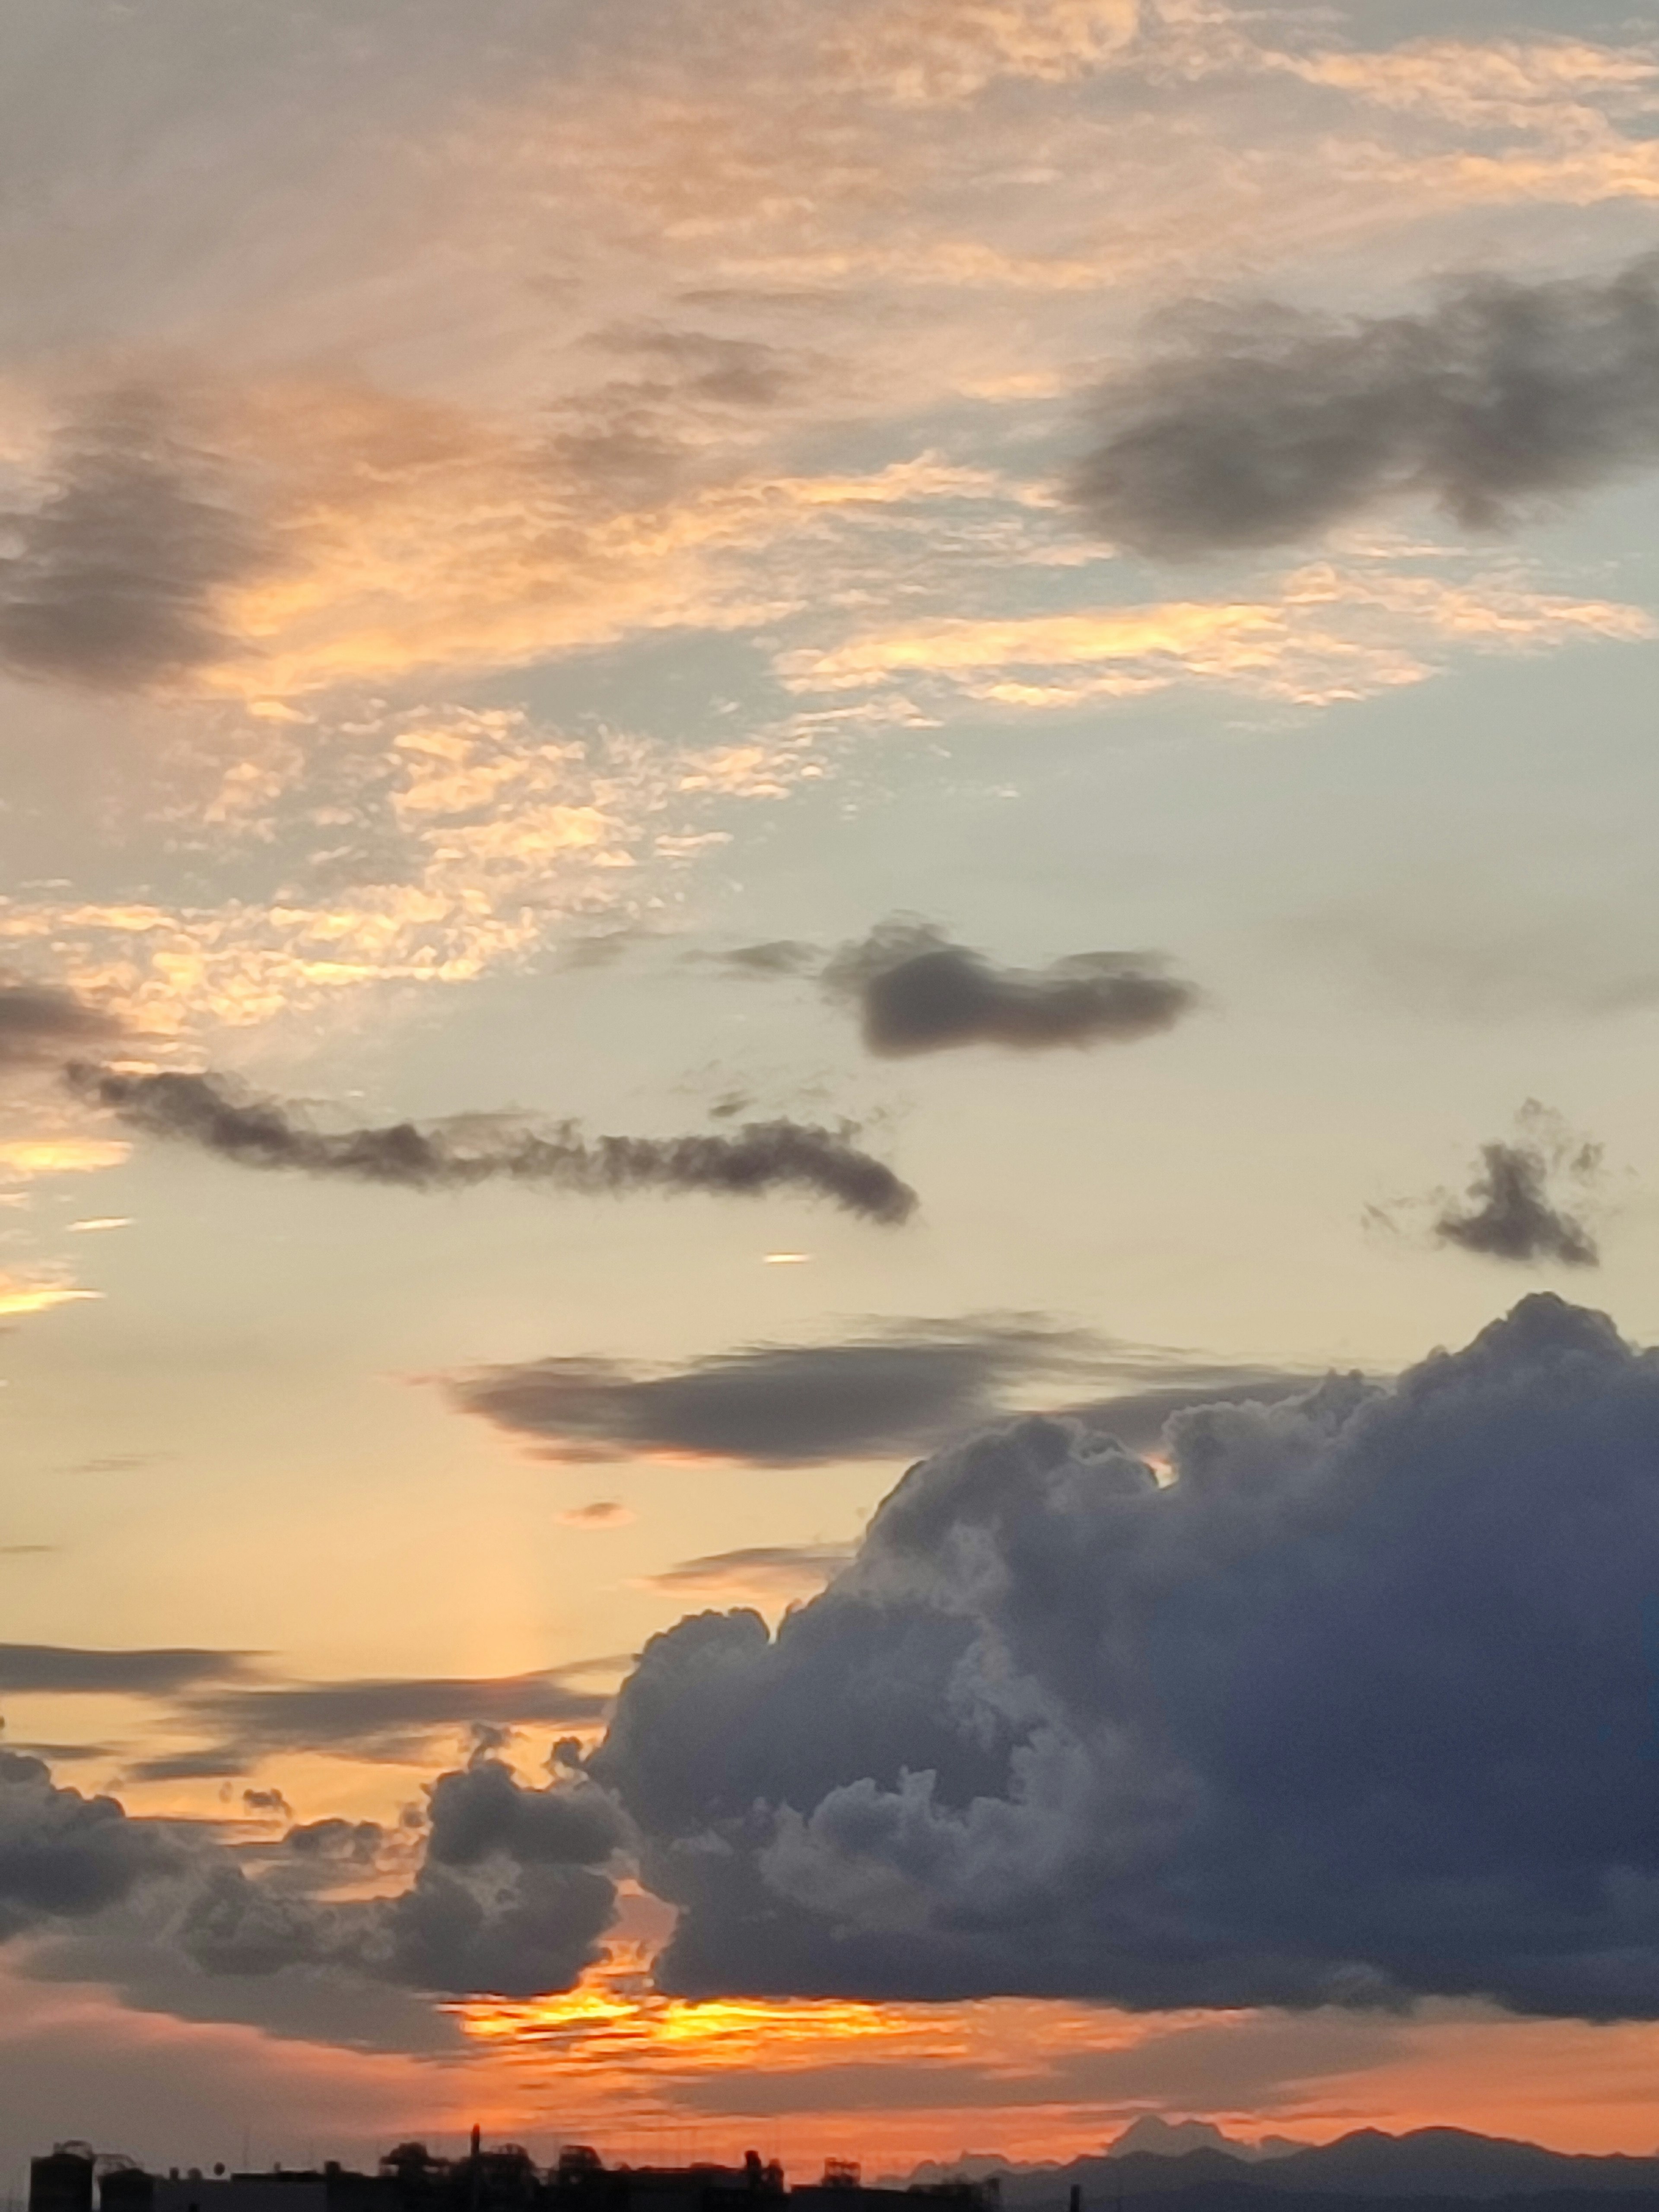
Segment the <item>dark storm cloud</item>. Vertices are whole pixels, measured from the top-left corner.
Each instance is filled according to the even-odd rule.
[[[594,1693],[570,1687],[556,1672],[498,1678],[407,1678],[227,1689],[190,1698],[181,1714],[215,1739],[204,1758],[224,1757],[237,1773],[260,1759],[284,1753],[325,1751],[364,1758],[410,1756],[439,1731],[482,1725],[572,1727],[589,1723],[604,1714],[606,1701]]]
[[[1330,323],[1274,307],[1194,306],[1176,326],[1174,345],[1094,395],[1097,441],[1073,471],[1069,501],[1091,527],[1127,548],[1170,557],[1274,545],[1316,536],[1390,497],[1411,495],[1438,502],[1461,526],[1485,529],[1659,462],[1659,256],[1648,254],[1610,277],[1532,283],[1478,276],[1448,285],[1426,313]]]
[[[33,983],[0,970],[0,1077],[13,1069],[56,1067],[73,1054],[110,1043],[121,1035],[121,1025],[114,1018],[63,989]]]
[[[0,1694],[123,1694],[166,1698],[209,1683],[233,1680],[247,1671],[246,1654],[193,1649],[104,1650],[9,1644],[0,1645]]]
[[[137,1133],[191,1146],[237,1165],[422,1190],[457,1189],[502,1181],[583,1194],[621,1194],[641,1191],[750,1196],[781,1190],[803,1191],[884,1224],[901,1224],[915,1212],[917,1196],[891,1170],[857,1147],[849,1132],[782,1120],[752,1123],[731,1133],[666,1138],[588,1136],[568,1122],[539,1132],[496,1116],[472,1116],[424,1129],[409,1122],[334,1133],[312,1127],[296,1107],[249,1094],[211,1073],[131,1073],[77,1061],[66,1069],[66,1079],[79,1097],[108,1110]]]
[[[1545,1262],[1584,1267],[1598,1266],[1601,1254],[1594,1235],[1555,1191],[1558,1177],[1571,1174],[1581,1184],[1593,1176],[1601,1158],[1595,1146],[1583,1146],[1564,1157],[1564,1147],[1536,1136],[1487,1144],[1481,1148],[1481,1163],[1462,1203],[1449,1206],[1434,1224],[1434,1234],[1440,1242],[1497,1260],[1522,1264]]]
[[[868,1049],[885,1057],[909,1056],[981,1043],[1030,1051],[1129,1041],[1170,1029],[1198,1004],[1194,988],[1164,972],[1160,961],[1143,954],[1099,952],[1073,955],[1038,970],[1002,966],[921,921],[897,916],[878,926],[863,943],[844,948],[824,969],[825,987],[857,1005]]]
[[[225,658],[231,643],[216,614],[220,593],[263,567],[267,552],[251,523],[225,502],[210,458],[185,441],[158,393],[132,386],[91,399],[64,429],[49,459],[46,482],[36,503],[0,514],[0,663],[17,674],[115,690],[140,690],[174,682]]]
[[[924,1448],[956,1431],[995,1418],[1010,1388],[1036,1377],[1087,1370],[1109,1358],[1105,1346],[1042,1322],[994,1320],[962,1322],[913,1321],[842,1342],[804,1346],[757,1345],[697,1360],[683,1368],[655,1373],[613,1360],[556,1358],[488,1369],[455,1379],[451,1386],[461,1407],[540,1445],[545,1456],[564,1462],[605,1462],[653,1455],[724,1459],[772,1467],[806,1467],[842,1460],[894,1457]]]
[[[1490,1999],[1526,2014],[1596,2019],[1659,2015],[1659,1356],[1628,1348],[1606,1318],[1540,1295],[1456,1354],[1436,1354],[1388,1387],[1335,1378],[1291,1402],[1188,1410],[1171,1424],[1172,1481],[1073,1424],[1034,1419],[972,1439],[914,1468],[879,1510],[853,1564],[771,1636],[753,1613],[699,1615],[648,1644],[588,1773],[617,1793],[641,1831],[646,1882],[680,1910],[660,1975],[670,1989],[936,1999],[1000,1993],[1084,1998],[1156,2009],[1392,2006],[1421,1996]]]

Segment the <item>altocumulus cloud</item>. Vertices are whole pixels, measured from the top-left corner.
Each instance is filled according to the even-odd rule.
[[[1337,1378],[1280,1405],[1197,1408],[1170,1424],[1173,1480],[1073,1423],[1030,1419],[951,1448],[913,1469],[878,1511],[854,1562],[772,1636],[750,1612],[691,1618],[647,1646],[589,1772],[616,1792],[641,1832],[646,1881],[681,1909],[660,1976],[672,1989],[945,1998],[998,1992],[1093,1998],[1140,2008],[1394,2005],[1422,1995],[1489,1998],[1522,2012],[1588,2018],[1659,2017],[1659,1705],[1650,1637],[1659,1599],[1659,1357],[1630,1348],[1604,1316],[1537,1295],[1456,1354],[1437,1353],[1387,1386]]]
[[[1482,276],[1449,283],[1427,312],[1328,324],[1273,306],[1190,307],[1175,324],[1173,345],[1094,393],[1095,441],[1072,471],[1067,495],[1081,519],[1103,535],[1135,550],[1172,557],[1274,545],[1316,536],[1388,499],[1407,494],[1437,501],[1461,526],[1489,529],[1528,507],[1589,489],[1659,462],[1659,255],[1648,254],[1610,276],[1531,283]]]
[[[464,1188],[503,1182],[576,1194],[618,1195],[643,1191],[746,1197],[792,1189],[830,1200],[854,1213],[885,1224],[902,1223],[916,1209],[916,1194],[887,1166],[856,1146],[851,1132],[783,1120],[751,1123],[734,1131],[662,1138],[586,1134],[569,1121],[537,1130],[507,1116],[471,1115],[426,1128],[410,1122],[329,1132],[314,1127],[296,1106],[246,1092],[221,1075],[171,1071],[133,1073],[76,1060],[64,1069],[70,1091],[138,1133],[185,1145],[239,1166],[425,1191]]]
[[[0,1077],[14,1071],[58,1067],[70,1054],[109,1045],[121,1036],[121,1025],[114,1016],[65,990],[0,971]]]

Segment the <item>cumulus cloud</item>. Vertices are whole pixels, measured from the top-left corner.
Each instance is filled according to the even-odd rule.
[[[221,595],[263,566],[270,555],[252,522],[230,505],[216,485],[211,459],[182,441],[157,392],[133,386],[90,398],[64,427],[48,459],[37,499],[0,514],[0,663],[15,673],[112,690],[141,690],[170,684],[228,657],[233,643],[217,613]]]
[[[914,1468],[878,1511],[853,1564],[771,1636],[753,1613],[700,1615],[648,1644],[589,1773],[617,1792],[642,1832],[644,1878],[681,1910],[659,1975],[674,1990],[941,1998],[996,1993],[1082,1997],[1148,2008],[1398,2005],[1420,1995],[1487,1998],[1522,2012],[1596,2019],[1659,2017],[1659,1778],[1651,1631],[1659,1591],[1659,1358],[1626,1346],[1607,1318],[1539,1295],[1455,1354],[1437,1353],[1388,1386],[1337,1378],[1279,1406],[1199,1407],[1171,1424],[1172,1480],[1074,1424],[1036,1419],[975,1437]]]
[[[246,1655],[215,1650],[176,1649],[102,1650],[33,1644],[0,1644],[0,1693],[119,1695],[167,1698],[211,1683],[233,1680],[248,1671]]]
[[[1409,495],[1438,502],[1462,527],[1486,529],[1659,462],[1659,256],[1647,254],[1610,276],[1534,282],[1474,276],[1448,285],[1426,312],[1329,324],[1276,306],[1194,306],[1175,324],[1172,344],[1093,395],[1096,441],[1071,472],[1070,503],[1091,528],[1130,549],[1170,558],[1279,544],[1316,536],[1389,499]]]
[[[165,1832],[155,1824],[131,1820],[117,1801],[57,1786],[42,1760],[0,1749],[0,1942],[45,1920],[96,1913],[124,1899],[142,1882],[173,1867],[179,1854]]]
[[[793,1468],[902,1455],[995,1417],[1017,1383],[1108,1367],[1122,1356],[1085,1335],[1030,1317],[950,1322],[921,1320],[895,1323],[840,1342],[793,1346],[760,1343],[658,1372],[616,1360],[558,1358],[484,1369],[454,1379],[450,1387],[462,1408],[535,1443],[544,1456],[565,1462],[603,1462],[656,1455]]]
[[[487,1753],[430,1786],[417,1863],[402,1887],[368,1899],[349,1893],[366,1875],[392,1875],[405,1863],[375,1823],[331,1820],[291,1828],[279,1844],[239,1855],[204,1832],[129,1816],[117,1802],[57,1787],[42,1762],[0,1752],[0,1941],[29,1930],[48,1939],[37,1968],[173,1991],[181,1966],[216,1979],[321,1982],[336,1997],[374,1984],[442,1996],[526,1996],[568,1987],[600,1954],[599,1938],[615,1914],[615,1886],[602,1869],[624,1837],[624,1822],[610,1799],[579,1776],[530,1789]]]
[[[1521,1115],[1517,1139],[1486,1144],[1464,1200],[1447,1206],[1433,1225],[1439,1242],[1488,1257],[1519,1264],[1547,1262],[1580,1267],[1598,1266],[1601,1255],[1595,1237],[1572,1206],[1593,1186],[1601,1165],[1601,1148],[1573,1138],[1559,1118],[1531,1101]]]
[[[793,1189],[830,1200],[867,1219],[894,1225],[910,1218],[917,1196],[890,1168],[855,1146],[850,1132],[782,1120],[751,1123],[735,1132],[665,1138],[587,1136],[571,1122],[538,1130],[501,1116],[471,1116],[423,1129],[410,1122],[337,1132],[318,1130],[295,1106],[244,1092],[228,1079],[210,1073],[127,1073],[76,1060],[65,1072],[71,1090],[139,1133],[191,1146],[238,1165],[422,1190],[466,1188],[490,1182],[508,1182],[584,1194],[623,1194],[640,1191],[745,1196]]]
[[[911,1056],[982,1042],[1027,1051],[1133,1040],[1171,1028],[1198,1003],[1194,988],[1167,974],[1160,960],[1144,954],[1098,952],[1072,955],[1039,970],[1002,966],[923,921],[898,916],[878,926],[863,943],[843,949],[823,971],[826,986],[857,1006],[869,1050],[885,1057]]]

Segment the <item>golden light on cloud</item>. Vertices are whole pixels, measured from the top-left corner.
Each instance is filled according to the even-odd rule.
[[[29,1178],[94,1172],[119,1166],[130,1157],[131,1146],[125,1142],[73,1137],[55,1137],[0,1142],[0,1170]],[[119,1225],[103,1221],[99,1226]]]
[[[0,1273],[0,1317],[15,1318],[41,1313],[70,1304],[99,1300],[104,1294],[93,1290],[52,1282],[28,1280]]]

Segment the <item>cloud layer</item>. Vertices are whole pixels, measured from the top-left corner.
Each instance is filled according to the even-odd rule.
[[[1142,1463],[1070,1424],[1030,1419],[945,1451],[911,1471],[879,1511],[854,1564],[771,1637],[752,1613],[693,1618],[648,1646],[591,1771],[617,1791],[644,1835],[646,1880],[682,1911],[661,1973],[674,1989],[944,1999],[994,1993],[1080,1996],[1146,2008],[1394,2005],[1421,1995],[1490,1998],[1519,2011],[1588,2018],[1659,2017],[1659,1734],[1650,1634],[1659,1586],[1659,1366],[1595,1314],[1535,1296],[1458,1354],[1437,1354],[1387,1388],[1336,1379],[1286,1404],[1189,1411],[1171,1425],[1176,1480],[1160,1487]]]
[[[737,1132],[662,1139],[586,1135],[568,1122],[542,1133],[497,1116],[474,1116],[426,1130],[409,1122],[329,1133],[311,1127],[295,1107],[241,1093],[222,1077],[170,1072],[134,1074],[76,1061],[66,1072],[71,1089],[138,1133],[190,1146],[239,1165],[420,1190],[464,1188],[504,1181],[582,1194],[622,1194],[642,1191],[748,1196],[792,1189],[827,1199],[866,1218],[892,1225],[908,1219],[917,1206],[915,1194],[888,1167],[857,1148],[848,1133],[781,1120],[750,1125]]]
[[[1317,536],[1383,501],[1407,494],[1436,501],[1463,528],[1486,528],[1659,462],[1659,256],[1644,255],[1610,277],[1528,283],[1483,276],[1449,284],[1428,312],[1330,325],[1275,307],[1193,307],[1176,325],[1174,345],[1094,394],[1097,438],[1068,480],[1069,501],[1091,528],[1132,550],[1175,558],[1285,544]]]

